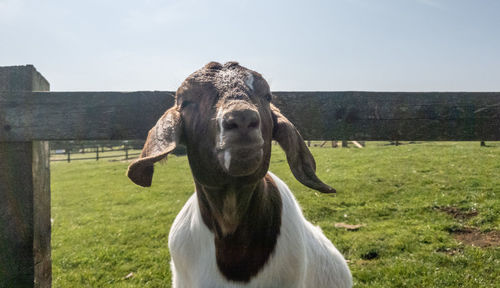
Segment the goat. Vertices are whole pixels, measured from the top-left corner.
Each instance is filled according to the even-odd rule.
[[[293,175],[304,185],[324,193],[334,193],[334,189],[322,182],[315,174],[315,161],[296,128],[271,102],[272,95],[268,84],[260,74],[231,61],[223,65],[211,61],[201,69],[190,75],[177,90],[175,105],[164,114],[150,131],[139,159],[130,164],[127,174],[134,183],[146,187],[151,185],[155,162],[162,160],[180,144],[186,145],[188,159],[194,180],[195,191],[177,216],[170,230],[168,241],[171,257],[173,287],[352,287],[352,277],[346,262],[341,254],[319,229],[305,219],[297,202],[286,184],[268,170],[270,160],[272,140],[276,140],[284,150]]]

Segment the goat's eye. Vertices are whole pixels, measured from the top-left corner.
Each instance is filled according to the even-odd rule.
[[[190,104],[192,103],[189,101],[183,101],[181,104],[181,109],[183,109],[184,108]]]
[[[271,102],[272,98],[272,94],[270,93],[269,93],[265,95],[266,100],[270,102]]]

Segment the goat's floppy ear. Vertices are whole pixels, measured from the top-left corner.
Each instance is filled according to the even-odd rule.
[[[296,179],[304,185],[308,187],[319,191],[323,193],[335,193],[336,190],[322,182],[315,174],[316,168],[315,160],[304,142],[304,140],[296,128],[286,117],[282,115],[278,108],[271,104],[274,124],[273,133],[273,139],[277,141],[285,152],[289,166]]]
[[[166,112],[158,121],[154,127],[149,131],[148,136],[141,153],[140,157],[129,165],[127,175],[135,184],[145,187],[151,186],[154,169],[154,163],[166,158],[168,154],[174,150],[179,142],[181,136],[182,124],[180,113],[177,107],[175,106],[166,111]]]

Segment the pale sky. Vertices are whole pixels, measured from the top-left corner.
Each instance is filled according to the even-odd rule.
[[[104,91],[175,90],[188,75],[211,60],[222,62],[233,60],[264,75],[274,91],[336,91],[353,90],[376,91],[500,91],[500,0],[379,0],[281,1],[263,0],[239,1],[219,0],[117,1],[95,0],[78,1],[34,0],[0,0],[0,66],[32,64],[50,81],[52,91]]]

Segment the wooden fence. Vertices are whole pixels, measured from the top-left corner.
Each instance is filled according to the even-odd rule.
[[[57,155],[61,156],[65,156],[63,158],[59,157],[60,158],[50,157],[50,161],[53,162],[61,161],[65,161],[69,163],[72,161],[87,160],[95,160],[97,161],[101,159],[108,159],[113,158],[119,160],[125,160],[133,159],[139,156],[140,152],[129,153],[131,147],[125,146],[123,148],[115,149],[104,149],[104,147],[100,147],[96,146],[93,150],[93,153],[88,151],[82,152],[72,153],[72,149],[67,149],[62,153],[54,153],[51,149],[50,156]],[[96,156],[88,157],[75,157],[75,155],[83,155],[90,153]],[[112,156],[105,152],[113,152]],[[116,153],[116,152],[124,151],[120,154]],[[73,155],[73,158],[70,156]]]
[[[0,287],[51,287],[50,220],[50,172],[48,140],[108,140],[144,139],[147,132],[166,109],[174,103],[174,92],[49,92],[49,84],[35,68],[30,66],[0,67]],[[342,139],[347,140],[459,140],[500,141],[500,93],[430,92],[274,92],[274,102],[291,121],[295,123],[305,139],[324,140]]]

